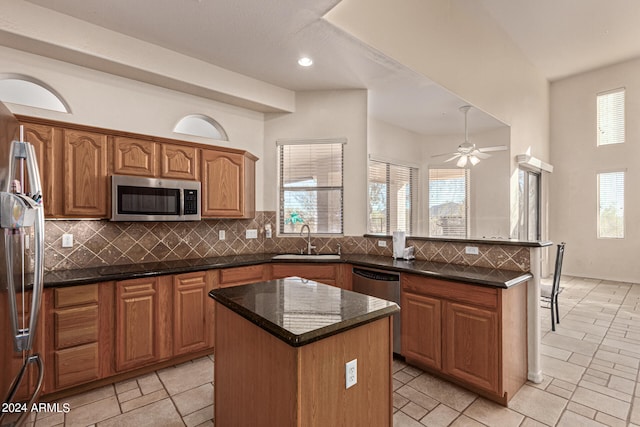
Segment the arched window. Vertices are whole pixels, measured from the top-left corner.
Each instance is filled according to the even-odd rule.
[[[174,128],[173,132],[219,140],[228,141],[228,137],[222,126],[214,119],[208,116],[200,114],[195,114],[186,116],[179,121]]]
[[[64,99],[53,89],[46,84],[32,77],[17,75],[0,75],[0,101],[66,113],[70,113],[70,108]]]

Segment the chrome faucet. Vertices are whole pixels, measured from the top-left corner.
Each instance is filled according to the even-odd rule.
[[[307,254],[311,256],[311,250],[316,248],[315,247],[311,245],[311,234],[309,225],[305,224],[301,227],[300,235],[303,235],[303,231],[306,226],[307,230]]]

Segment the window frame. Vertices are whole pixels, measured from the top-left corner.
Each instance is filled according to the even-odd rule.
[[[344,236],[344,158],[345,152],[344,147],[347,142],[347,138],[335,138],[333,139],[303,139],[281,140],[276,141],[278,202],[277,219],[277,237],[300,237],[300,232],[287,232],[283,229],[285,224],[284,211],[285,206],[284,201],[285,193],[288,189],[284,185],[284,177],[282,172],[284,151],[282,147],[293,145],[311,145],[332,144],[341,146],[341,155],[340,186],[323,186],[295,187],[295,189],[300,191],[327,190],[340,190],[340,231],[336,233],[320,232],[309,232],[313,236],[320,237],[324,236],[331,237],[337,237]]]
[[[373,156],[369,156],[367,167],[367,233],[389,235],[396,230],[391,230],[393,221],[392,210],[389,201],[391,198],[391,167],[408,169],[409,185],[409,192],[408,199],[410,204],[409,217],[407,223],[407,230],[403,230],[408,236],[415,234],[417,227],[417,219],[419,215],[420,173],[420,168],[416,165],[386,159]],[[386,233],[377,233],[372,231],[371,216],[371,201],[370,197],[371,175],[371,171],[372,163],[377,163],[384,166],[385,170],[385,184],[386,188],[385,205],[385,215],[386,221],[385,225]]]
[[[456,238],[468,238],[471,232],[470,228],[471,222],[470,223],[471,202],[470,198],[471,176],[471,171],[469,168],[447,167],[439,166],[429,167],[427,180],[429,197],[427,202],[428,232],[429,237]],[[432,218],[431,213],[431,180],[432,182],[431,173],[436,170],[447,170],[459,172],[464,172],[465,196],[465,205],[464,210],[465,214],[464,223],[464,236],[447,234],[448,235],[432,235],[431,222]]]
[[[618,169],[598,171],[596,174],[596,237],[600,240],[616,240],[625,239],[626,225],[626,216],[624,211],[626,199],[626,192],[627,168],[622,169]],[[622,232],[620,236],[605,236],[600,233],[602,233],[601,196],[601,176],[606,174],[622,174]]]
[[[597,93],[596,96],[596,145],[598,148],[602,147],[619,145],[626,143],[626,86],[617,88]],[[604,118],[605,112],[600,110],[600,102],[601,98],[611,96],[617,94],[621,94],[622,98],[622,105],[614,105],[612,111],[609,112],[608,117]],[[622,137],[613,138],[614,136],[607,137],[603,139],[601,128],[601,121],[608,118],[608,121],[613,121],[615,125],[610,125],[607,127],[616,127],[614,134],[622,133]]]

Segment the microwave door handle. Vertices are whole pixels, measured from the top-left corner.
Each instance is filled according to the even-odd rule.
[[[184,217],[184,189],[181,188],[179,191],[179,213],[180,217]]]

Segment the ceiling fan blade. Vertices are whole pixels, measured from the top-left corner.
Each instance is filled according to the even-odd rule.
[[[467,162],[468,159],[466,155],[462,155],[464,156],[460,156],[460,158],[456,164],[457,167],[461,167],[461,168],[466,166]]]
[[[450,156],[454,154],[454,153],[451,152],[446,152],[448,153],[443,153],[435,155],[430,156],[433,158],[437,157]],[[455,154],[459,154],[457,153],[455,153]]]
[[[479,148],[477,148],[478,151],[483,152],[484,152],[504,151],[508,149],[508,147],[504,145],[500,145],[502,146],[494,146]]]
[[[471,153],[470,154],[470,155],[475,156],[480,159],[486,159],[492,156],[489,154],[484,153],[476,149]]]
[[[453,160],[461,156],[459,153],[456,153],[456,154],[452,156],[443,162],[445,163]]]

